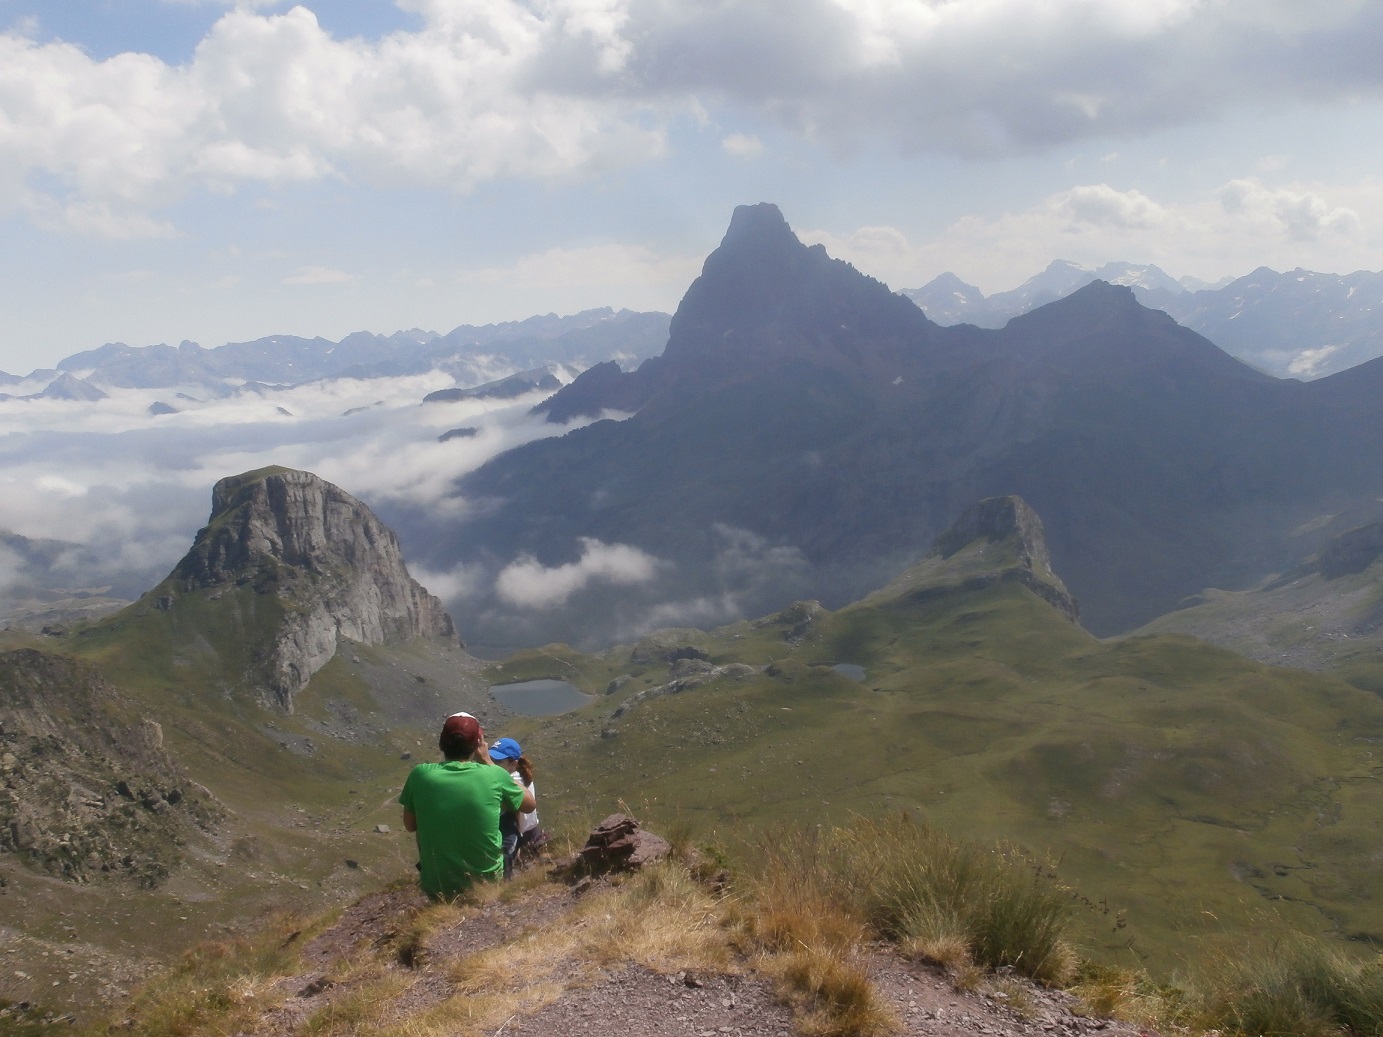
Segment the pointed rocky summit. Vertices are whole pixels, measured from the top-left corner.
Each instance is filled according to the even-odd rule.
[[[979,589],[995,582],[1017,582],[1027,587],[1076,623],[1080,618],[1077,603],[1052,568],[1040,517],[1022,498],[1011,495],[984,499],[968,506],[958,520],[936,539],[929,555],[883,590],[879,595],[915,597]]]
[[[340,638],[365,644],[397,644],[419,637],[456,639],[455,627],[439,601],[408,574],[396,536],[358,499],[311,473],[274,467],[219,480],[214,489],[212,514],[207,526],[198,533],[194,545],[165,582],[156,608],[178,608],[178,593],[251,587],[258,595],[272,595],[283,605],[272,643],[264,653],[264,676],[279,704],[291,711],[292,697],[334,656]]]

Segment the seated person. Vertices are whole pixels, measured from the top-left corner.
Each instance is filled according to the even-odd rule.
[[[527,812],[507,813],[501,817],[501,833],[503,845],[505,878],[511,877],[515,861],[522,847],[534,845],[536,838],[541,834],[545,843],[547,838],[539,831],[537,813],[536,809]],[[504,737],[495,742],[490,748],[490,755],[494,763],[509,772],[514,782],[536,796],[532,763],[523,755],[519,743],[512,738]]]
[[[405,831],[416,833],[422,889],[433,899],[449,899],[469,890],[476,879],[496,878],[504,870],[499,818],[506,811],[534,810],[535,802],[532,793],[513,782],[507,770],[492,764],[480,723],[470,714],[458,713],[447,718],[438,741],[445,762],[419,764],[410,771],[400,796]]]

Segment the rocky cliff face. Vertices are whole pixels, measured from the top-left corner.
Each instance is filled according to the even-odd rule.
[[[420,637],[455,639],[455,627],[439,601],[408,574],[396,536],[358,499],[311,473],[273,468],[222,479],[214,487],[211,519],[168,581],[177,592],[250,585],[261,594],[275,594],[285,607],[266,660],[266,678],[280,705],[291,710],[292,696],[334,656],[340,638],[367,644],[396,644]],[[176,607],[176,595],[160,600],[159,607]]]
[[[870,598],[904,597],[916,601],[1005,582],[1022,584],[1074,622],[1079,622],[1078,603],[1052,568],[1040,517],[1022,498],[1011,495],[984,499],[968,506],[957,521],[935,540],[932,549],[921,561]]]

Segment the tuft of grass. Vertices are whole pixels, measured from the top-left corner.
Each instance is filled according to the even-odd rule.
[[[889,821],[857,821],[851,835],[864,851],[858,860],[843,860],[848,874],[857,880],[873,877],[872,883],[859,886],[863,909],[880,931],[896,939],[915,940],[934,949],[963,942],[975,964],[991,968],[1009,967],[1041,983],[1060,986],[1073,976],[1078,957],[1063,937],[1071,906],[1068,892],[1056,883],[1053,870],[1010,846],[986,847],[954,840],[942,832],[903,816]]]
[[[131,1004],[129,1014],[132,1027],[144,1037],[190,1037],[216,1028],[224,1032],[251,1031],[257,1025],[261,1007],[256,994],[272,979],[285,974],[296,959],[303,925],[298,917],[286,914],[269,919],[254,936],[206,942],[191,948],[161,981],[146,988]]]
[[[765,860],[751,891],[751,899],[739,905],[739,923],[752,945],[759,949],[758,968],[776,980],[780,996],[795,1009],[799,1031],[816,1037],[888,1034],[897,1028],[895,1016],[877,999],[860,958],[870,936],[868,924],[855,903],[840,895],[838,873],[829,867],[835,845],[817,829],[785,831],[769,838],[761,849]]]
[[[304,1037],[356,1037],[361,1034],[377,1033],[381,1030],[396,998],[403,994],[414,980],[411,976],[374,969],[356,977],[357,986],[339,997],[332,998],[308,1019],[303,1028]]]
[[[726,931],[724,903],[695,882],[684,867],[674,862],[664,862],[645,868],[618,886],[589,894],[559,925],[524,932],[502,945],[472,954],[451,966],[448,975],[460,990],[472,995],[550,981],[571,973],[579,980],[602,968],[635,962],[661,974],[686,970],[723,971],[734,967]],[[547,895],[562,895],[556,887],[551,887]]]
[[[1070,910],[1069,891],[1057,884],[1050,868],[1009,847],[988,848],[955,840],[926,825],[902,816],[886,822],[859,818],[848,828],[778,833],[768,839],[766,878],[760,885],[760,925],[806,944],[821,942],[820,926],[841,924],[866,925],[916,955],[957,971],[970,964],[991,968],[1009,967],[1041,983],[1060,986],[1073,976],[1079,959],[1063,935]]]
[[[1279,939],[1241,953],[1222,954],[1206,968],[1196,1023],[1230,1034],[1323,1037],[1345,1030],[1360,1034],[1383,1033],[1383,959],[1358,960],[1322,940],[1297,936]]]
[[[1082,962],[1070,990],[1076,996],[1080,1015],[1115,1018],[1158,1029],[1185,1028],[1188,1020],[1186,992],[1177,987],[1153,982],[1145,971],[1088,962]]]
[[[797,1030],[808,1037],[867,1037],[895,1032],[898,1028],[897,1019],[876,997],[866,971],[850,951],[822,946],[805,946],[768,958],[763,971],[778,980],[780,989],[796,1010]]]

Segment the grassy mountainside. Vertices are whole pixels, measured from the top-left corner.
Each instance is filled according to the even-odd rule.
[[[208,791],[219,810],[211,823],[188,832],[170,831],[160,844],[156,827],[147,826],[138,860],[164,861],[153,888],[143,888],[120,867],[78,884],[31,865],[19,854],[0,852],[0,889],[7,920],[0,947],[28,963],[0,987],[0,996],[67,1010],[114,998],[148,972],[192,944],[250,924],[266,910],[330,906],[413,870],[412,838],[401,832],[396,797],[412,761],[433,756],[436,718],[461,707],[484,714],[489,706],[476,663],[453,642],[422,641],[400,646],[345,645],[296,699],[292,715],[268,705],[253,685],[253,654],[274,621],[277,598],[246,585],[213,598],[214,591],[183,593],[175,610],[157,609],[158,588],[115,617],[63,638],[45,638],[42,649],[73,654],[118,691],[126,724],[157,720],[166,752],[186,777],[161,787]],[[41,704],[45,713],[70,712],[70,691],[54,686]],[[121,802],[106,782],[86,780],[93,793]]]
[[[1266,666],[1184,636],[1154,635],[1103,643],[1070,621],[1061,585],[1031,541],[1017,535],[950,544],[861,602],[831,612],[812,602],[712,632],[674,630],[595,656],[555,644],[523,652],[485,670],[457,647],[422,641],[396,648],[345,645],[285,712],[268,706],[249,675],[284,602],[247,584],[181,593],[176,609],[160,608],[158,588],[119,615],[52,643],[96,665],[120,692],[130,723],[156,717],[169,755],[226,808],[225,818],[186,846],[180,865],[153,891],[100,882],[83,887],[0,863],[26,958],[59,953],[75,916],[102,921],[83,936],[90,977],[130,977],[176,950],[279,904],[331,903],[413,870],[412,840],[398,830],[397,791],[415,759],[432,759],[437,718],[462,707],[485,718],[490,734],[516,734],[537,764],[544,824],[575,835],[622,803],[675,838],[733,844],[781,841],[783,832],[906,813],[972,842],[1017,841],[1035,870],[1058,874],[1076,890],[1074,932],[1087,955],[1164,972],[1201,957],[1203,941],[1280,929],[1373,941],[1383,937],[1383,906],[1376,894],[1378,743],[1383,736],[1383,702],[1335,677]],[[557,676],[599,696],[594,704],[558,718],[515,720],[494,706],[486,684]],[[69,975],[61,958],[28,972],[30,987]],[[113,994],[91,979],[86,996]]]
[[[554,647],[509,659],[495,677],[562,676],[596,692],[626,674],[616,690],[584,711],[515,728],[538,767],[548,813],[598,813],[621,799],[653,820],[725,839],[753,838],[776,825],[838,822],[852,815],[908,811],[969,839],[1013,839],[1060,864],[1060,872],[1100,906],[1084,913],[1088,938],[1100,953],[1164,968],[1196,953],[1194,941],[1253,928],[1283,928],[1383,939],[1383,903],[1378,900],[1374,854],[1379,841],[1377,740],[1383,736],[1383,702],[1337,679],[1261,665],[1186,637],[1163,636],[1099,642],[1020,584],[999,581],[974,590],[950,589],[914,574],[865,601],[833,613],[803,605],[765,622],[740,624],[703,635],[685,631],[592,658]],[[689,647],[704,653],[707,662],[667,661]],[[711,665],[705,684],[673,678]],[[831,668],[838,663],[864,668],[859,682]]]

